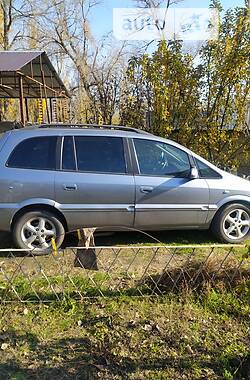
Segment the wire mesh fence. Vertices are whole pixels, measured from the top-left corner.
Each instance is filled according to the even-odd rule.
[[[155,296],[170,292],[178,292],[187,289],[195,292],[199,292],[209,287],[227,289],[237,291],[238,288],[249,284],[250,278],[250,251],[248,246],[240,245],[191,245],[175,246],[159,245],[155,246],[130,246],[75,247],[57,251],[53,250],[49,255],[40,256],[31,251],[0,249],[0,301],[5,302],[41,302],[60,301],[70,298],[79,300],[90,297],[115,297],[123,295],[136,296]]]

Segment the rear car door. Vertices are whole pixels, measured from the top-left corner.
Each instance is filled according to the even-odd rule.
[[[135,175],[136,191],[136,204],[135,227],[142,229],[186,228],[192,228],[201,227],[205,224],[208,212],[209,204],[209,190],[206,182],[203,178],[190,179],[191,164],[189,155],[183,150],[175,146],[161,141],[145,139],[134,138],[132,148],[136,158],[137,174]]]
[[[129,173],[128,160],[126,153],[127,148],[126,141],[121,137],[116,137],[97,135],[76,135],[72,136],[64,136],[62,139],[62,155],[61,170],[56,173],[55,187],[56,195],[56,201],[60,204],[60,208],[66,217],[70,228],[81,227],[116,227],[123,226],[132,227],[134,222],[135,184],[133,174]]]
[[[26,138],[16,145],[7,161],[5,168],[0,174],[5,177],[5,181],[1,180],[2,184],[4,181],[6,188],[6,192],[2,191],[6,201],[8,200],[14,203],[20,204],[25,202],[32,203],[32,199],[43,199],[54,200],[54,180],[56,168],[56,156],[57,136],[42,136],[36,137]]]
[[[6,229],[5,220],[9,220],[16,211],[21,207],[35,203],[46,203],[54,201],[54,182],[56,167],[56,156],[57,136],[24,137],[21,130],[17,137],[9,140],[3,147],[1,151],[1,179],[0,194],[1,212],[0,229]]]

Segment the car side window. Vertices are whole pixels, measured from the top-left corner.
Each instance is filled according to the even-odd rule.
[[[77,161],[77,167],[79,171],[89,172],[121,174],[125,174],[127,172],[126,167],[125,155],[124,154],[123,139],[119,137],[93,136],[75,136],[75,142]]]
[[[195,160],[199,173],[200,177],[203,178],[212,179],[221,178],[220,174],[218,173],[207,165],[198,159],[196,157]]]
[[[182,177],[187,177],[190,173],[191,168],[188,154],[184,151],[176,147],[166,143],[157,141],[142,139],[134,139],[135,148],[137,156],[140,174],[144,175],[159,176]]]
[[[36,137],[27,139],[21,142],[15,147],[10,156],[7,162],[6,166],[13,168],[29,169],[48,170],[56,170],[56,153],[57,137],[53,136],[49,137],[47,136],[45,137]]]
[[[62,165],[62,169],[64,170],[75,171],[76,169],[76,165],[74,148],[74,144],[73,137],[71,136],[66,136],[65,138],[64,136],[63,146]]]

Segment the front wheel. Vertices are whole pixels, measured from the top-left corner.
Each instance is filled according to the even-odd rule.
[[[222,209],[215,217],[212,223],[212,232],[217,236],[220,241],[228,243],[241,243],[247,239],[250,235],[250,208],[242,204],[231,204]]]
[[[31,250],[38,254],[51,252],[52,238],[54,238],[57,246],[59,248],[63,242],[65,234],[65,230],[63,225],[60,220],[56,216],[49,212],[45,211],[34,211],[23,214],[15,223],[13,229],[13,239],[15,244],[18,248]]]

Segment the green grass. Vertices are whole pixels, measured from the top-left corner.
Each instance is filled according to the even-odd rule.
[[[70,299],[80,300],[87,297],[96,297],[100,296],[113,297],[123,296],[158,295],[173,292],[177,293],[183,290],[193,291],[199,294],[211,288],[215,290],[242,290],[249,285],[248,280],[250,276],[250,262],[247,257],[248,253],[247,247],[243,250],[246,256],[243,260],[238,248],[234,252],[223,249],[209,250],[196,249],[191,257],[192,249],[187,252],[180,249],[175,254],[174,260],[169,252],[162,249],[143,249],[136,250],[136,257],[133,249],[119,249],[119,257],[113,252],[105,249],[97,251],[99,269],[95,271],[81,268],[74,268],[74,255],[70,252],[39,257],[7,258],[1,262],[0,287],[0,299],[5,302],[19,300],[27,302],[52,301]]]
[[[246,257],[244,264],[246,279],[227,286],[228,273],[223,272],[218,284],[207,284],[206,273],[210,270],[217,272],[217,263],[222,262],[226,249],[207,266],[198,281],[195,292],[190,288],[184,286],[191,273],[198,273],[194,264],[185,267],[187,277],[180,277],[176,268],[170,268],[171,276],[175,275],[180,281],[174,294],[168,286],[167,278],[162,277],[160,284],[163,294],[156,297],[129,297],[138,294],[139,288],[145,295],[150,294],[152,283],[145,282],[135,289],[133,273],[123,272],[131,258],[126,252],[122,257],[121,267],[109,277],[105,272],[93,272],[91,276],[95,283],[86,278],[81,270],[73,268],[73,258],[68,252],[63,256],[33,258],[2,258],[2,267],[9,276],[13,276],[12,282],[17,292],[24,301],[37,301],[28,303],[13,302],[16,297],[2,276],[0,284],[0,295],[7,301],[13,301],[1,305],[0,333],[0,380],[52,379],[115,380],[177,380],[181,379],[194,380],[206,379],[213,380],[248,380],[250,372],[250,304],[249,261]],[[191,232],[163,232],[156,235],[157,239],[165,244],[178,245],[216,243],[206,233],[198,231],[195,235]],[[96,245],[157,245],[151,238],[135,233],[117,234],[96,239]],[[159,277],[166,252],[158,256],[163,260],[155,264],[155,275]],[[237,268],[243,252],[238,250],[233,259],[233,270]],[[117,292],[112,286],[117,277],[123,280],[121,291]],[[18,263],[22,263],[22,267],[29,275],[32,282],[31,286],[28,278],[16,270]],[[145,266],[150,258],[148,252],[141,252],[140,260]],[[42,275],[35,262],[39,262],[46,272],[50,283]],[[71,274],[71,278],[61,275],[61,265]],[[207,252],[200,253],[197,249],[197,266]],[[85,296],[96,297],[93,299],[80,299],[76,289]],[[47,304],[37,304],[39,297],[51,302]],[[182,258],[186,251],[180,251],[178,258]],[[56,293],[62,302],[56,302]],[[106,296],[100,298],[100,290]],[[51,286],[56,290],[54,294]]]
[[[200,230],[194,231],[186,231],[164,231],[156,232],[152,231],[146,233],[138,231],[118,232],[111,234],[108,236],[100,236],[96,235],[95,241],[97,246],[128,245],[148,245],[146,246],[162,244],[168,245],[199,244],[215,244],[219,242],[213,236],[210,231],[204,231]],[[11,247],[12,243],[9,234],[0,233],[0,247],[7,248]],[[65,246],[77,245],[78,242],[74,234],[68,234],[65,242]],[[250,240],[248,240],[248,244],[250,245]]]
[[[153,299],[133,298],[125,296],[118,298],[99,298],[93,302],[89,300],[82,302],[72,300],[46,305],[23,305],[19,304],[1,305],[0,344],[7,343],[5,349],[0,351],[0,380],[49,379],[97,379],[110,380],[129,379],[133,380],[146,379],[198,379],[247,379],[249,374],[250,358],[250,338],[249,334],[250,312],[249,290],[243,289],[236,295],[229,292],[217,292],[212,290],[198,297],[188,293],[171,294]]]
[[[97,297],[101,295],[109,297],[140,295],[157,295],[184,289],[201,293],[212,287],[216,290],[226,290],[237,289],[246,285],[250,275],[250,265],[248,248],[216,248],[212,252],[210,248],[196,248],[194,253],[192,248],[176,248],[174,258],[171,251],[160,248],[149,249],[143,248],[132,249],[128,247],[116,250],[102,249],[96,249],[97,270],[88,270],[74,267],[74,254],[69,250],[45,256],[3,257],[1,262],[0,285],[0,300],[7,301],[21,300],[27,302],[52,301],[70,299],[80,300],[87,297]],[[84,258],[89,258],[86,252]]]
[[[146,245],[146,246],[162,244],[165,245],[181,245],[212,244],[218,244],[218,240],[214,237],[210,231],[194,230],[173,231],[170,230],[166,231],[160,231],[158,232],[152,231],[144,233],[142,231],[117,232],[112,235],[103,237],[96,237],[96,245],[138,245]],[[245,243],[250,245],[250,239]]]
[[[30,302],[35,301],[37,302],[42,301],[47,302],[68,299],[76,299],[88,297],[95,297],[103,295],[110,296],[118,296],[122,293],[117,290],[111,290],[108,284],[110,284],[110,279],[107,274],[97,273],[91,276],[92,280],[87,277],[80,276],[62,277],[63,276],[38,277],[28,280],[23,276],[18,276],[11,282],[11,286],[5,281],[0,281],[0,299],[7,301],[13,301],[18,299],[17,294],[22,301]],[[130,295],[133,289],[126,289],[125,293]]]
[[[217,242],[213,235],[208,231],[165,231],[155,232],[153,231],[145,233],[139,231],[137,232],[132,232],[117,232],[110,236],[96,238],[96,245],[146,245],[146,246],[162,244],[169,245],[196,244],[213,244]]]

